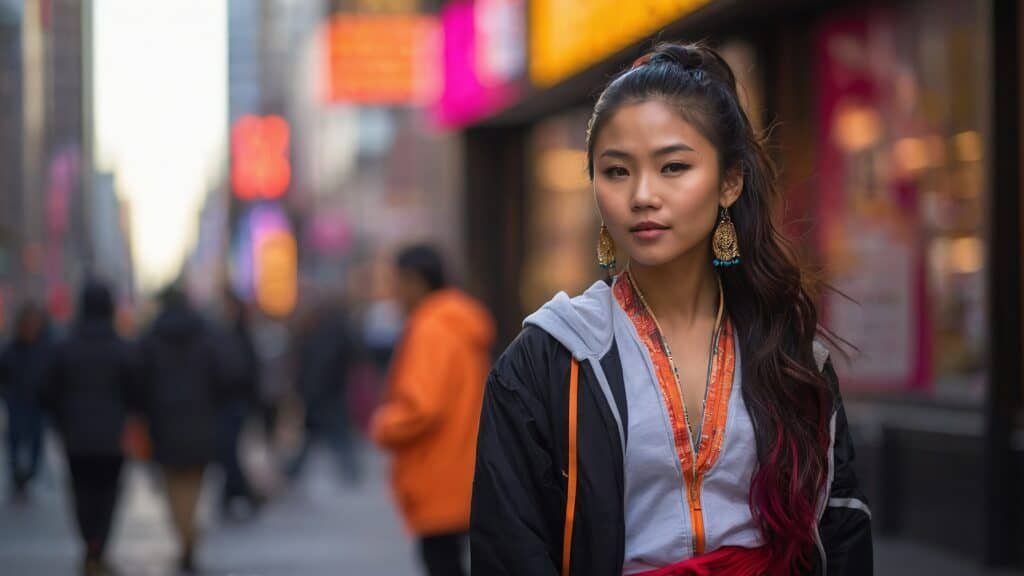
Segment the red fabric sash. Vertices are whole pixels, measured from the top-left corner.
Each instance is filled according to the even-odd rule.
[[[761,576],[766,573],[770,557],[770,553],[767,547],[747,548],[728,546],[717,549],[710,553],[698,556],[679,563],[654,570],[641,573],[633,576]]]

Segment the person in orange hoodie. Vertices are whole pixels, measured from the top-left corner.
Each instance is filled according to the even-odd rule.
[[[375,412],[369,429],[373,441],[393,455],[392,481],[394,494],[409,530],[419,539],[419,551],[428,576],[460,576],[467,573],[462,561],[466,550],[478,423],[494,334],[494,325],[491,315],[482,305],[460,291],[447,285],[443,262],[438,252],[430,246],[418,245],[404,249],[397,257],[398,297],[408,317],[392,362],[385,401]]]

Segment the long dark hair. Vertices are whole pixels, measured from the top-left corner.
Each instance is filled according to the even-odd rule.
[[[819,496],[827,475],[828,422],[830,414],[830,397],[825,379],[817,369],[813,348],[820,327],[808,275],[802,273],[793,246],[780,232],[773,220],[773,206],[778,197],[775,167],[766,150],[762,136],[755,133],[739,101],[735,76],[724,59],[715,51],[701,44],[663,44],[634,63],[633,67],[614,79],[600,95],[591,118],[587,136],[588,172],[593,180],[595,140],[612,114],[623,105],[656,99],[666,102],[716,147],[722,175],[734,170],[743,174],[743,192],[731,209],[743,263],[720,269],[727,309],[735,326],[743,360],[743,396],[755,428],[759,464],[751,484],[750,507],[772,552],[771,574],[792,574],[810,566]]]

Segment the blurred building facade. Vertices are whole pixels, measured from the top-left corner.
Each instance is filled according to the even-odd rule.
[[[7,324],[16,290],[16,278],[20,278],[20,233],[17,215],[21,213],[22,148],[22,106],[21,7],[20,2],[7,1],[0,3],[0,330]]]
[[[87,276],[99,276],[116,285],[120,298],[130,298],[134,292],[126,232],[127,222],[111,181],[94,173],[91,155],[91,2],[76,0],[10,0],[0,3],[0,106],[4,133],[0,140],[0,206],[0,331],[5,330],[4,311],[29,298],[46,306],[56,321],[63,322],[73,315],[73,291]]]
[[[1024,422],[1021,418],[1021,316],[1020,103],[1020,7],[1018,1],[778,2],[644,2],[628,8],[613,2],[538,0],[529,3],[529,64],[522,96],[499,112],[469,123],[464,130],[467,235],[471,274],[481,295],[498,311],[501,337],[506,343],[518,332],[520,319],[558,290],[579,292],[600,276],[593,259],[599,221],[585,172],[584,139],[590,108],[600,86],[658,40],[711,40],[736,70],[753,123],[771,127],[771,146],[781,166],[785,208],[781,216],[809,262],[820,268],[826,281],[854,300],[825,293],[819,301],[824,323],[859,348],[839,368],[858,445],[860,474],[872,500],[878,533],[922,540],[997,564],[1024,563],[1019,543],[1024,540]]]
[[[313,293],[336,295],[350,285],[355,272],[376,260],[386,260],[397,246],[417,239],[438,243],[457,265],[462,259],[462,233],[453,223],[461,217],[460,144],[455,134],[438,132],[420,115],[421,101],[412,95],[335,89],[339,71],[372,87],[395,86],[407,81],[402,71],[375,65],[374,56],[403,53],[402,40],[410,20],[434,28],[437,6],[432,2],[349,2],[265,0],[258,1],[230,0],[229,7],[229,94],[232,143],[227,191],[230,198],[229,265],[235,288],[257,300],[263,272],[258,246],[268,229],[288,234],[297,247],[294,277],[301,297],[305,286]],[[254,152],[237,129],[245,120],[282,126],[285,142],[278,157],[287,173],[279,189],[248,193],[239,183]],[[354,50],[362,56],[339,66],[335,61]],[[377,286],[360,286],[362,292],[380,293]],[[267,171],[259,170],[258,178],[268,181]],[[353,34],[337,34],[342,26]]]

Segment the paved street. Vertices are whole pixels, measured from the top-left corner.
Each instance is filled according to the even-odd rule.
[[[340,483],[329,454],[316,452],[298,485],[272,502],[258,519],[249,523],[223,523],[214,513],[210,496],[216,487],[207,489],[202,508],[206,537],[198,555],[205,574],[248,576],[325,576],[377,574],[389,576],[417,576],[413,544],[404,534],[389,501],[382,458],[371,454],[368,478],[358,489],[347,489]],[[0,506],[0,573],[4,576],[75,576],[79,554],[64,490],[62,463],[51,446],[43,475],[34,487],[30,504],[18,504],[5,500]],[[166,508],[157,484],[144,467],[133,465],[125,478],[126,488],[117,519],[112,551],[115,563],[124,576],[171,576],[177,545],[169,527]],[[986,572],[973,563],[935,549],[910,542],[882,541],[876,543],[876,576],[1021,576],[1013,572]]]
[[[206,489],[202,508],[205,537],[197,558],[206,575],[268,576],[371,574],[403,576],[416,574],[413,544],[404,534],[389,501],[381,458],[374,458],[367,479],[361,487],[349,490],[341,485],[328,454],[320,453],[310,461],[299,484],[268,505],[261,517],[250,523],[224,523],[212,513],[211,489]],[[51,452],[43,478],[35,485],[30,504],[18,504],[5,500],[0,506],[0,574],[7,576],[69,576],[77,574],[79,552],[63,487],[61,461]],[[141,466],[132,466],[125,478],[126,488],[117,516],[112,550],[114,562],[123,575],[158,576],[174,574],[172,569],[177,545],[169,526],[169,517],[158,486]]]

